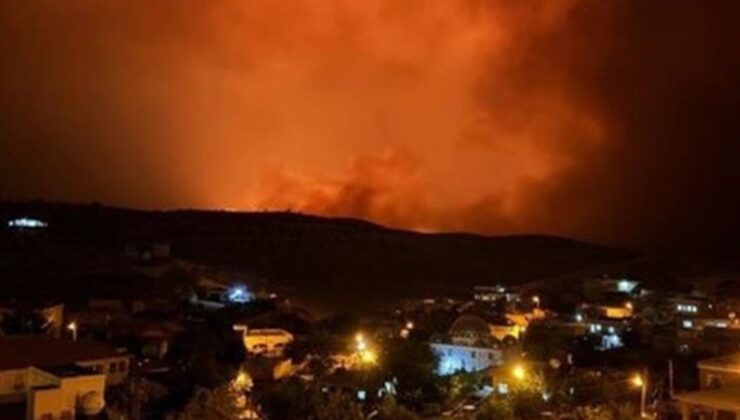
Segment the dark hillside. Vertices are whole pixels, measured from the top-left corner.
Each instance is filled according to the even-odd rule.
[[[170,241],[174,257],[202,263],[242,269],[266,278],[278,289],[303,299],[336,307],[369,306],[401,297],[428,296],[445,293],[467,293],[473,285],[500,282],[520,282],[572,272],[626,260],[631,256],[621,251],[562,238],[542,236],[517,236],[487,237],[469,234],[426,234],[389,229],[361,220],[328,218],[290,213],[241,213],[206,211],[147,212],[96,206],[35,203],[5,203],[0,206],[2,220],[22,216],[39,217],[49,222],[49,228],[34,239],[20,239],[26,243],[42,241],[44,245],[35,251],[35,259],[42,259],[49,248],[63,249],[72,259],[95,253],[119,255],[126,244],[144,241]],[[1,251],[6,258],[20,250],[17,235],[6,230]]]

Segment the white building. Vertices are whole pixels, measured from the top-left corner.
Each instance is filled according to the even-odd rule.
[[[493,286],[475,286],[473,297],[475,301],[485,303],[504,302],[511,303],[520,301],[521,297],[520,293],[515,291],[509,290],[505,287],[501,285],[497,285]]]
[[[74,341],[44,336],[21,336],[0,339],[0,404],[26,404],[26,419],[75,419],[79,408],[87,415],[92,415],[100,412],[104,405],[104,393],[106,385],[112,385],[120,383],[128,376],[129,356],[126,352],[101,343],[86,341]]]
[[[432,350],[439,356],[439,363],[437,367],[437,373],[441,375],[449,375],[460,371],[469,372],[478,372],[493,367],[501,366],[504,362],[503,351],[499,348],[480,346],[471,346],[448,343],[430,343]]]

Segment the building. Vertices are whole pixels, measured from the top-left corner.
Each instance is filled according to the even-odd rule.
[[[606,299],[627,299],[639,295],[642,290],[638,281],[628,278],[612,277],[588,278],[583,279],[583,292],[587,300],[592,301],[600,301]]]
[[[737,319],[719,318],[693,318],[687,317],[679,320],[680,329],[696,331],[700,332],[708,328],[740,328],[740,323]]]
[[[429,344],[432,349],[438,356],[439,363],[437,367],[437,373],[441,375],[449,375],[458,372],[478,372],[493,367],[497,367],[503,365],[504,361],[504,355],[502,349],[489,341],[468,345],[440,342]]]
[[[706,297],[694,294],[690,295],[677,295],[669,298],[667,302],[674,315],[687,316],[700,316],[708,309],[710,309],[710,304]]]
[[[691,419],[693,409],[699,409],[703,411],[708,410],[712,412],[712,418],[720,420],[724,419],[731,420],[740,419],[740,352],[736,354],[700,361],[698,365],[700,376],[700,391],[678,394],[674,396],[681,406],[682,419],[687,420]]]
[[[31,367],[0,372],[0,388],[4,392],[0,396],[0,417],[10,420],[15,419],[39,420],[54,419],[75,419],[80,414],[87,416],[94,416],[100,413],[104,407],[105,375],[74,365]]]
[[[675,397],[681,408],[681,415],[682,420],[691,420],[697,418],[710,418],[710,417],[701,417],[702,413],[705,416],[707,411],[711,412],[711,418],[717,420],[736,420],[740,419],[740,388],[736,387],[722,388],[677,394]],[[694,409],[699,409],[701,412],[698,417],[692,414]]]
[[[598,338],[594,350],[603,351],[624,347],[624,337],[631,329],[630,323],[617,319],[611,319],[607,318],[605,319],[588,320],[588,335]]]
[[[476,302],[487,303],[504,302],[509,303],[513,303],[521,301],[521,294],[516,291],[510,290],[501,285],[496,285],[494,286],[475,286],[473,297]]]
[[[698,363],[700,384],[700,389],[708,389],[731,385],[736,386],[740,386],[740,352],[735,354],[709,359],[703,360]]]
[[[258,355],[266,357],[282,357],[286,346],[294,340],[293,335],[287,331],[282,329],[249,329],[245,324],[234,325],[234,330],[242,332],[242,339],[247,352],[254,355]]]
[[[632,318],[634,314],[634,305],[629,301],[610,302],[602,302],[594,304],[582,304],[579,309],[579,314],[584,315],[588,318],[602,318],[619,320]]]
[[[0,367],[3,371],[14,368],[24,369],[33,366],[61,366],[74,365],[89,369],[105,376],[106,385],[116,385],[121,383],[128,377],[130,356],[126,350],[117,348],[103,343],[87,340],[76,341],[46,336],[19,336],[0,339]]]
[[[90,341],[75,341],[43,336],[20,336],[0,339],[0,417],[11,419],[15,418],[38,419],[74,419],[78,414],[95,415],[104,408],[104,394],[106,386],[119,384],[128,376],[129,364],[129,357],[126,352],[104,344]],[[19,412],[14,412],[13,407],[20,408]]]

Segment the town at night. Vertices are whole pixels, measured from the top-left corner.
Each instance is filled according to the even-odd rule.
[[[740,24],[740,2],[733,0],[164,0],[137,2],[130,0],[6,0],[0,3],[0,420],[532,420],[740,420]]]

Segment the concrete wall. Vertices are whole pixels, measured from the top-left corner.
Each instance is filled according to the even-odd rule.
[[[24,398],[28,382],[28,369],[24,368],[25,369],[18,369],[8,370],[0,372],[0,402],[8,402],[20,400]]]
[[[52,387],[32,389],[28,395],[27,408],[27,420],[38,420],[42,419],[44,415],[52,415],[54,419],[63,418],[62,415],[68,415],[70,420],[76,418],[81,399],[88,393],[96,393],[102,398],[104,397],[105,381],[105,376],[101,374],[97,375],[88,375],[65,378],[61,378],[58,386]]]

